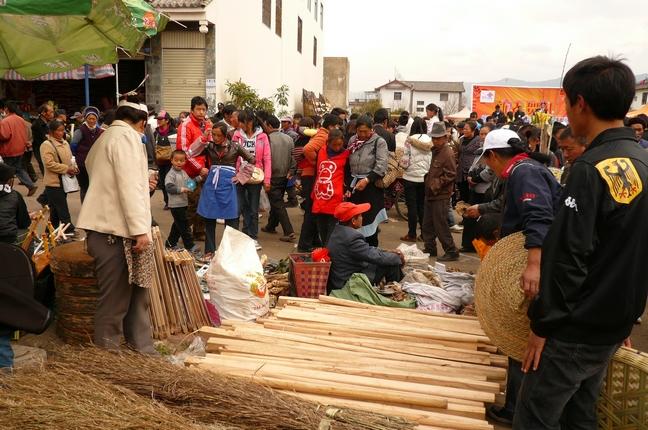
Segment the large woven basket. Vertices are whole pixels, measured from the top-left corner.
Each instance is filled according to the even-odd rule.
[[[622,347],[616,353],[610,362],[598,403],[599,429],[604,430],[648,430],[648,355],[629,348]]]
[[[529,321],[526,314],[528,306],[520,286],[520,278],[527,264],[527,252],[524,246],[525,236],[520,232],[506,237],[495,244],[488,253],[482,262],[476,279],[475,290],[475,304],[477,316],[484,331],[493,343],[505,354],[521,362],[527,344],[529,333]]]

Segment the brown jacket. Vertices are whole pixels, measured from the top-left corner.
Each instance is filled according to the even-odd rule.
[[[327,144],[329,132],[328,128],[321,127],[317,132],[304,147],[303,155],[309,163],[308,166],[303,168],[301,176],[315,176],[315,166],[318,154],[321,148]]]
[[[69,144],[64,140],[59,142],[51,138],[41,144],[40,149],[41,158],[43,162],[45,171],[44,178],[45,186],[52,187],[61,187],[60,175],[66,174],[71,162],[72,153]]]
[[[431,200],[442,200],[450,198],[454,190],[454,183],[456,176],[456,165],[454,153],[447,143],[440,148],[433,148],[432,153],[432,160],[429,171],[425,178],[426,191],[426,199]]]

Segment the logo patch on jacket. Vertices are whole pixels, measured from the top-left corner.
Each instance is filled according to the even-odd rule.
[[[643,186],[642,182],[632,162],[629,158],[611,158],[599,162],[596,167],[602,177],[608,185],[611,196],[617,203],[628,204],[638,195],[642,192]]]

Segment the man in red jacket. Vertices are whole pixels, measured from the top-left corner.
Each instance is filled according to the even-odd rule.
[[[196,96],[191,99],[191,110],[190,114],[179,126],[177,132],[177,140],[176,145],[177,149],[185,151],[187,158],[184,168],[189,177],[194,178],[197,183],[196,189],[188,194],[188,203],[187,216],[193,227],[193,235],[195,240],[200,240],[204,239],[205,231],[204,223],[201,217],[197,215],[196,211],[201,190],[201,180],[205,178],[208,173],[206,156],[204,153],[204,147],[200,144],[206,144],[211,138],[212,123],[206,118],[208,105],[205,99],[199,96]]]
[[[22,184],[26,186],[29,190],[28,196],[32,196],[36,192],[37,187],[23,168],[22,163],[22,158],[26,148],[28,139],[26,126],[22,117],[18,116],[18,107],[13,101],[6,104],[6,111],[7,115],[0,123],[0,156],[6,164],[16,169],[16,174]]]

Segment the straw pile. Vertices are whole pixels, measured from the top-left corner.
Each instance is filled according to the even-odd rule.
[[[75,429],[94,430],[117,429],[157,429],[198,430],[207,428],[172,412],[161,404],[136,395],[131,391],[93,378],[66,367],[56,367],[51,369],[0,376],[0,428],[28,430],[37,429]]]
[[[202,326],[211,324],[194,266],[194,259],[186,250],[180,251],[171,251],[164,248],[163,241],[158,227],[154,227],[152,231],[156,269],[152,286],[149,290],[151,301],[149,312],[152,324],[153,337],[157,339],[164,339],[173,334],[185,334],[193,332]]]
[[[246,377],[255,382],[306,399],[326,404],[397,416],[425,425],[448,429],[488,430],[492,428],[485,420],[485,403],[493,403],[505,380],[507,359],[499,355],[482,331],[476,318],[456,315],[423,313],[412,310],[367,305],[320,295],[319,300],[281,297],[272,317],[251,322],[224,321],[221,328],[204,327],[200,333],[208,338],[206,356],[187,359],[187,363],[222,375],[236,375]]]
[[[242,429],[293,430],[319,429],[321,424],[328,422],[330,430],[396,430],[413,429],[414,425],[402,419],[386,417],[376,414],[357,411],[330,411],[318,404],[274,391],[241,378],[219,375],[194,369],[180,368],[164,360],[126,352],[118,354],[92,348],[78,350],[68,349],[59,351],[53,356],[56,364],[74,366],[81,372],[94,378],[126,388],[141,396],[154,399],[180,415],[201,423],[210,424],[217,420],[221,423],[231,423]]]
[[[520,286],[520,278],[527,264],[527,252],[524,246],[525,239],[523,233],[519,232],[506,237],[495,244],[483,260],[476,279],[475,294],[476,311],[482,327],[493,343],[499,347],[503,353],[521,362],[528,340],[530,323],[527,315],[528,303]]]

